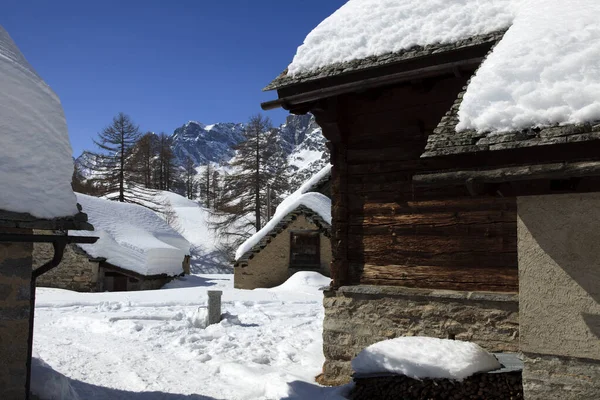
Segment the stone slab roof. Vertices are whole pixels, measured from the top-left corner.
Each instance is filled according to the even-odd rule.
[[[441,120],[431,136],[429,136],[425,151],[422,155],[423,158],[459,154],[510,149],[596,140],[600,139],[600,121],[579,124],[526,129],[526,130],[501,133],[489,133],[470,130],[456,132],[456,127],[459,121],[458,112],[467,88],[466,85],[450,109]]]
[[[435,44],[424,46],[416,46],[410,49],[378,56],[373,56],[358,60],[354,60],[349,62],[334,64],[311,71],[293,76],[287,76],[287,69],[262,90],[268,91],[296,85],[311,81],[323,79],[368,69],[372,69],[386,65],[397,63],[440,53],[449,52],[460,49],[488,43],[496,42],[501,39],[505,32],[505,31],[494,32],[489,34],[476,36],[453,43],[439,44]]]
[[[281,221],[255,245],[250,250],[245,253],[235,262],[234,267],[246,266],[251,259],[258,253],[264,249],[275,237],[286,230],[289,225],[297,219],[299,215],[304,215],[311,223],[315,224],[319,231],[327,237],[331,237],[331,225],[324,220],[319,214],[304,205],[301,205],[295,209],[280,220]]]
[[[53,219],[43,219],[35,217],[27,213],[19,213],[2,210],[0,210],[0,228],[38,229],[43,230],[80,230],[93,231],[94,227],[86,221],[88,221],[87,214],[81,212],[81,207],[78,203],[77,206],[80,211],[79,213],[73,216]]]

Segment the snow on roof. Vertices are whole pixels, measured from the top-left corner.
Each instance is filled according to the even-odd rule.
[[[94,244],[84,244],[78,245],[92,257],[106,258],[107,262],[124,269],[146,276],[165,274],[172,276],[182,273],[182,262],[185,255],[189,254],[190,243],[174,230],[153,211],[142,206],[103,199],[77,193],[77,200],[82,206],[84,212],[88,214],[88,218],[95,228],[94,232],[74,231],[70,234],[84,236],[99,236],[99,240]]]
[[[458,113],[459,117],[458,131],[472,129],[482,132],[489,131],[503,132],[559,124],[572,124],[600,120],[600,27],[596,18],[600,13],[600,3],[596,0],[522,0],[517,16],[502,40],[487,58],[469,84]]]
[[[295,196],[296,192],[283,201],[277,208],[274,216],[264,227],[249,238],[236,250],[235,259],[237,261],[241,258],[256,245],[267,235],[290,213],[301,206],[306,207],[320,216],[327,224],[331,225],[331,200],[323,194],[315,192],[306,193]]]
[[[426,379],[424,378],[462,380],[476,373],[492,371],[502,367],[495,357],[474,343],[455,340],[440,339],[427,337],[401,337],[376,343],[368,347],[356,356],[352,361],[352,367],[357,374],[367,374],[388,373],[401,374],[416,379]]]
[[[70,145],[65,117],[59,98],[31,67],[7,32],[0,25],[0,187],[0,210],[30,214],[36,217],[47,219],[77,215],[76,199],[71,187],[71,180],[73,172],[72,150]]]
[[[451,1],[437,0],[349,0],[346,4],[318,25],[305,39],[288,68],[288,75],[292,76],[315,70],[322,67],[410,49],[416,46],[425,46],[433,44],[449,44],[473,37],[503,30],[509,27],[514,17],[513,2],[520,0],[455,0]]]

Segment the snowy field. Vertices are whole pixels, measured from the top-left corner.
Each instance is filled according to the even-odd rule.
[[[43,386],[48,399],[52,394],[84,399],[342,399],[339,393],[345,389],[319,387],[313,380],[321,371],[324,359],[322,351],[322,294],[318,288],[328,284],[330,280],[315,273],[299,273],[279,288],[250,290],[233,289],[233,275],[197,275],[173,282],[164,289],[156,291],[99,293],[85,294],[56,289],[41,288],[37,290],[34,343],[34,352],[59,374],[38,367],[34,369],[33,388]],[[223,311],[225,318],[221,323],[204,328],[206,312],[207,290],[223,290]]]

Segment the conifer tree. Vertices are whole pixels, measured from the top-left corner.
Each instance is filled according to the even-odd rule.
[[[259,114],[250,118],[243,133],[244,139],[236,148],[236,156],[230,164],[233,170],[232,174],[224,176],[220,205],[218,210],[220,217],[214,225],[217,230],[232,247],[236,246],[253,233],[261,229],[267,213],[266,208],[267,204],[266,193],[269,185],[273,193],[272,202],[274,206],[280,202],[288,189],[287,160],[276,131],[272,127],[270,119]]]
[[[93,172],[92,183],[104,194],[118,192],[117,200],[121,202],[126,201],[125,188],[125,183],[132,173],[132,169],[128,166],[127,159],[133,146],[138,140],[140,135],[138,126],[134,124],[130,117],[122,112],[114,117],[112,123],[101,131],[98,135],[98,139],[93,141],[101,151],[97,153],[90,152],[89,160],[93,160],[93,163],[85,166]]]

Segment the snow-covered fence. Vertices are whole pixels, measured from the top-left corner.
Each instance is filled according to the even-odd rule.
[[[208,296],[208,325],[219,323],[221,320],[221,301],[222,291],[218,290],[207,290]]]

